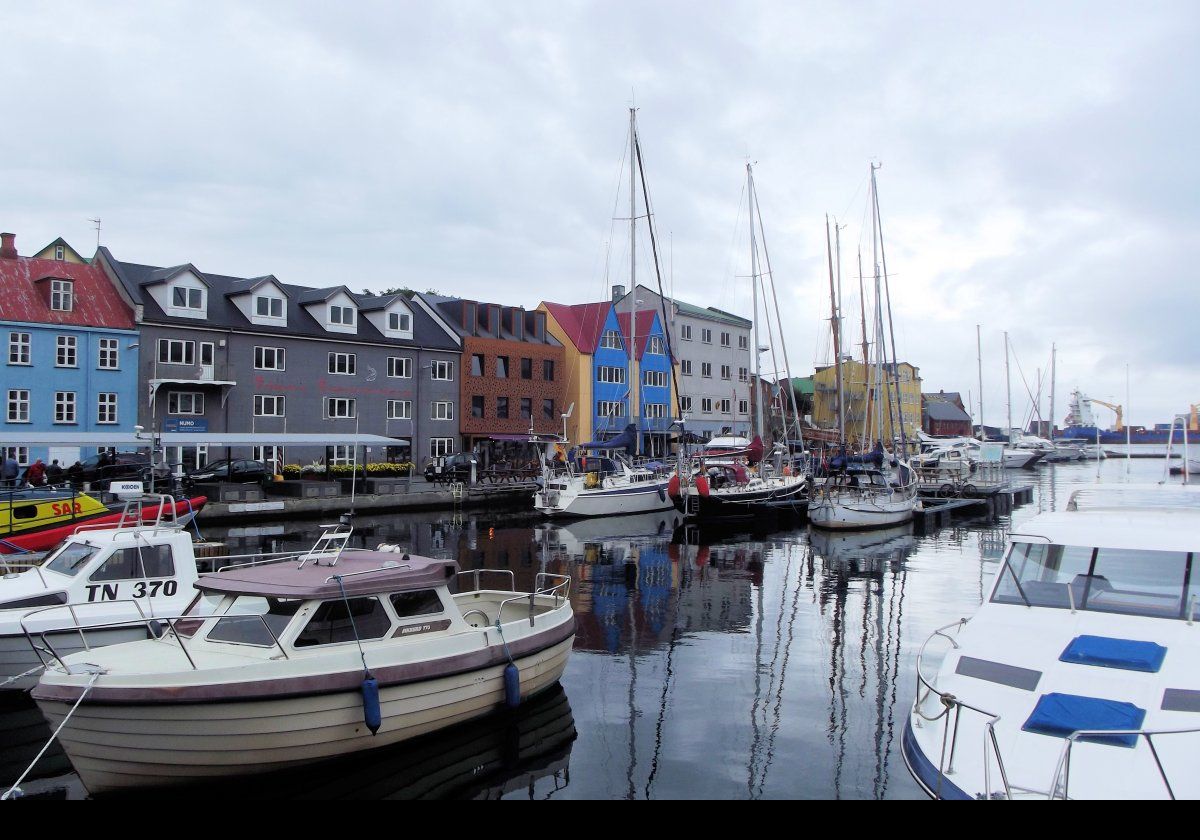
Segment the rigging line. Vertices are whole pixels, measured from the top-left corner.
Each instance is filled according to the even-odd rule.
[[[900,433],[903,452],[907,455],[907,434],[903,422],[903,407],[900,401],[898,358],[896,350],[895,334],[887,267],[881,216],[877,189],[873,167],[872,172],[872,189],[875,211],[875,217],[879,232],[879,244],[887,306],[887,313],[891,344],[895,395],[897,404],[897,414],[900,420]]]

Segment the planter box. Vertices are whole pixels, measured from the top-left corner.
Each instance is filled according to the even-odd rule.
[[[278,482],[271,482],[265,485],[266,492],[274,496],[282,496],[298,498],[320,498],[338,496],[342,492],[339,483],[335,481],[320,481],[308,479],[301,480],[286,480]]]
[[[247,502],[262,501],[264,497],[263,488],[257,484],[243,484],[219,482],[199,483],[194,486],[194,490],[197,494],[206,496],[211,502]]]
[[[359,494],[374,495],[387,495],[407,492],[409,479],[405,477],[365,478],[360,477],[355,486],[355,492]],[[339,481],[344,495],[348,495],[351,491],[352,482],[351,478],[340,478]]]

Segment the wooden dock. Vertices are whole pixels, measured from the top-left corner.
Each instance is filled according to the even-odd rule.
[[[951,498],[944,498],[934,495],[921,495],[923,510],[915,512],[914,521],[918,529],[926,533],[949,525],[955,517],[984,517],[990,519],[1009,514],[1015,508],[1032,501],[1034,485],[1007,485],[977,490],[972,494]]]

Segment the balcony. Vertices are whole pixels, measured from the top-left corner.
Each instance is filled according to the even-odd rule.
[[[209,365],[194,364],[190,365],[164,363],[154,360],[142,364],[142,378],[154,387],[164,384],[176,384],[230,386],[236,385],[231,366],[225,363]]]

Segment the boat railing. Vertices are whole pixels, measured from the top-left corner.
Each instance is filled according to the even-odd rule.
[[[1164,767],[1159,753],[1154,742],[1154,737],[1160,737],[1191,734],[1200,734],[1200,727],[1171,729],[1109,730],[1086,730],[1076,731],[1067,737],[1052,779],[1049,798],[1069,800],[1070,767],[1072,754],[1077,743],[1082,740],[1090,741],[1099,738],[1134,737],[1145,740],[1151,756],[1169,799],[1176,800],[1176,794]]]
[[[33,610],[25,614],[20,621],[22,631],[44,667],[48,663],[41,654],[46,653],[63,664],[61,658],[45,637],[47,633],[63,633],[77,634],[85,650],[91,650],[86,634],[86,630],[91,630],[102,625],[82,624],[77,609],[103,605],[106,608],[121,604],[131,604],[136,610],[141,621],[147,618],[138,600],[130,599],[121,599],[112,601],[92,602],[76,604],[71,603],[52,605]],[[72,624],[68,626],[45,628],[39,631],[30,629],[26,623],[33,616],[66,609],[70,616]],[[44,646],[40,649],[33,640],[33,634],[39,635]]]
[[[467,591],[480,591],[480,585],[482,576],[487,575],[507,577],[509,584],[507,591],[515,591],[515,575],[513,571],[509,569],[481,569],[461,571],[455,574],[453,579],[457,582],[460,578],[469,577],[472,579],[472,583],[473,589]]]
[[[200,670],[185,641],[190,635],[181,634],[177,627],[178,622],[188,622],[199,625],[214,618],[259,619],[273,643],[285,660],[290,658],[275,632],[271,628],[264,615],[250,614],[160,616],[146,616],[137,602],[132,602],[138,609],[141,618],[80,625],[73,609],[70,611],[76,626],[48,628],[33,630],[26,626],[25,621],[36,614],[80,605],[58,605],[29,612],[21,621],[21,626],[27,640],[44,667],[49,667],[52,661],[57,662],[62,671],[69,672],[69,667],[47,637],[54,634],[78,633],[87,651],[91,649],[86,637],[87,632],[132,628],[143,625],[149,638],[161,639],[169,633],[175,639],[192,670]],[[105,601],[105,605],[117,604],[122,601]],[[41,648],[34,640],[35,635],[41,643]]]
[[[354,530],[353,526],[340,523],[321,525],[323,530],[321,535],[310,549],[302,555],[300,565],[301,569],[311,560],[325,559],[327,555],[332,554],[330,565],[336,565],[341,554],[346,548],[349,540]]]
[[[528,601],[528,613],[527,617],[531,627],[534,626],[537,601],[539,597],[553,596],[554,609],[558,609],[569,597],[571,578],[568,576],[542,572],[536,576],[534,591],[503,600],[497,612],[496,624],[503,624],[501,620],[505,607],[511,604]],[[548,587],[544,585],[555,580],[559,581]]]
[[[154,533],[179,530],[182,526],[175,513],[176,501],[173,497],[163,494],[143,494],[125,501],[120,517],[116,523],[87,523],[77,526],[72,534],[79,534],[90,531],[111,531],[148,530]],[[157,511],[152,519],[146,519],[145,510],[147,505],[157,505]]]

